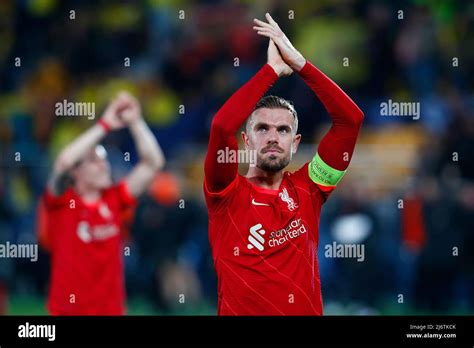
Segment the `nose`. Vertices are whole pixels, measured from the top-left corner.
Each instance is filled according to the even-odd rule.
[[[270,129],[267,133],[267,144],[278,144],[279,140],[278,135],[278,131],[277,133],[276,129]]]

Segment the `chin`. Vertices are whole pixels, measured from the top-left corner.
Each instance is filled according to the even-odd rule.
[[[277,159],[275,160],[270,160],[264,161],[257,166],[258,167],[263,170],[268,172],[272,172],[275,173],[280,171],[287,167],[288,163],[283,159]]]

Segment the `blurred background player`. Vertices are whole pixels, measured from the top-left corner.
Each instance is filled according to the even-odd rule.
[[[138,196],[145,192],[158,171],[164,166],[165,160],[159,145],[141,115],[141,109],[137,99],[122,91],[108,106],[99,122],[81,135],[62,150],[54,163],[54,168],[49,180],[43,200],[43,227],[40,242],[51,251],[51,276],[48,301],[48,311],[54,315],[120,315],[125,313],[125,291],[123,261],[124,250],[122,242],[122,229],[127,210],[133,207]],[[111,170],[106,157],[107,154],[103,146],[98,144],[109,131],[117,130],[124,127],[128,127],[135,143],[139,156],[139,161],[128,175],[115,185],[112,181]],[[72,185],[65,188],[65,181],[72,181]]]
[[[257,34],[270,38],[267,63],[224,104],[213,119],[205,167],[204,189],[209,211],[209,234],[218,280],[218,314],[223,315],[322,315],[323,311],[317,256],[319,219],[321,207],[343,176],[350,161],[364,115],[351,99],[332,81],[303,57],[293,46],[272,17],[266,13],[268,23],[255,19]],[[284,172],[298,148],[301,138],[297,131],[298,123],[297,114],[292,104],[286,100],[273,96],[262,97],[279,77],[290,75],[293,71],[297,72],[323,103],[332,120],[332,126],[323,138],[313,159],[294,173]],[[246,120],[246,129],[241,135],[247,151],[256,152],[256,165],[251,165],[245,176],[238,174],[238,163],[224,162],[218,158],[219,150],[237,151],[238,147],[235,133]]]

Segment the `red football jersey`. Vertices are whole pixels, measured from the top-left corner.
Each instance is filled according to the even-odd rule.
[[[61,196],[53,196],[47,190],[44,196],[48,235],[51,252],[52,269],[48,301],[48,311],[54,315],[122,315],[125,311],[125,295],[123,261],[124,250],[122,246],[121,223],[121,212],[135,204],[135,200],[128,191],[124,181],[117,185],[103,191],[101,199],[93,204],[86,204],[72,188],[68,189]]]
[[[320,187],[308,177],[308,163],[294,173],[285,172],[279,190],[271,190],[258,187],[239,174],[224,191],[217,193],[209,192],[204,182],[204,190],[209,212],[209,235],[218,281],[218,315],[322,315],[322,300],[317,257],[319,216],[322,204],[334,187]]]

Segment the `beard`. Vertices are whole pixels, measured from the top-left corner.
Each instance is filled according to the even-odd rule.
[[[261,155],[257,159],[257,167],[265,171],[275,173],[280,171],[285,168],[289,164],[290,160],[290,156],[285,156],[279,159],[276,155],[272,155],[264,159]]]

